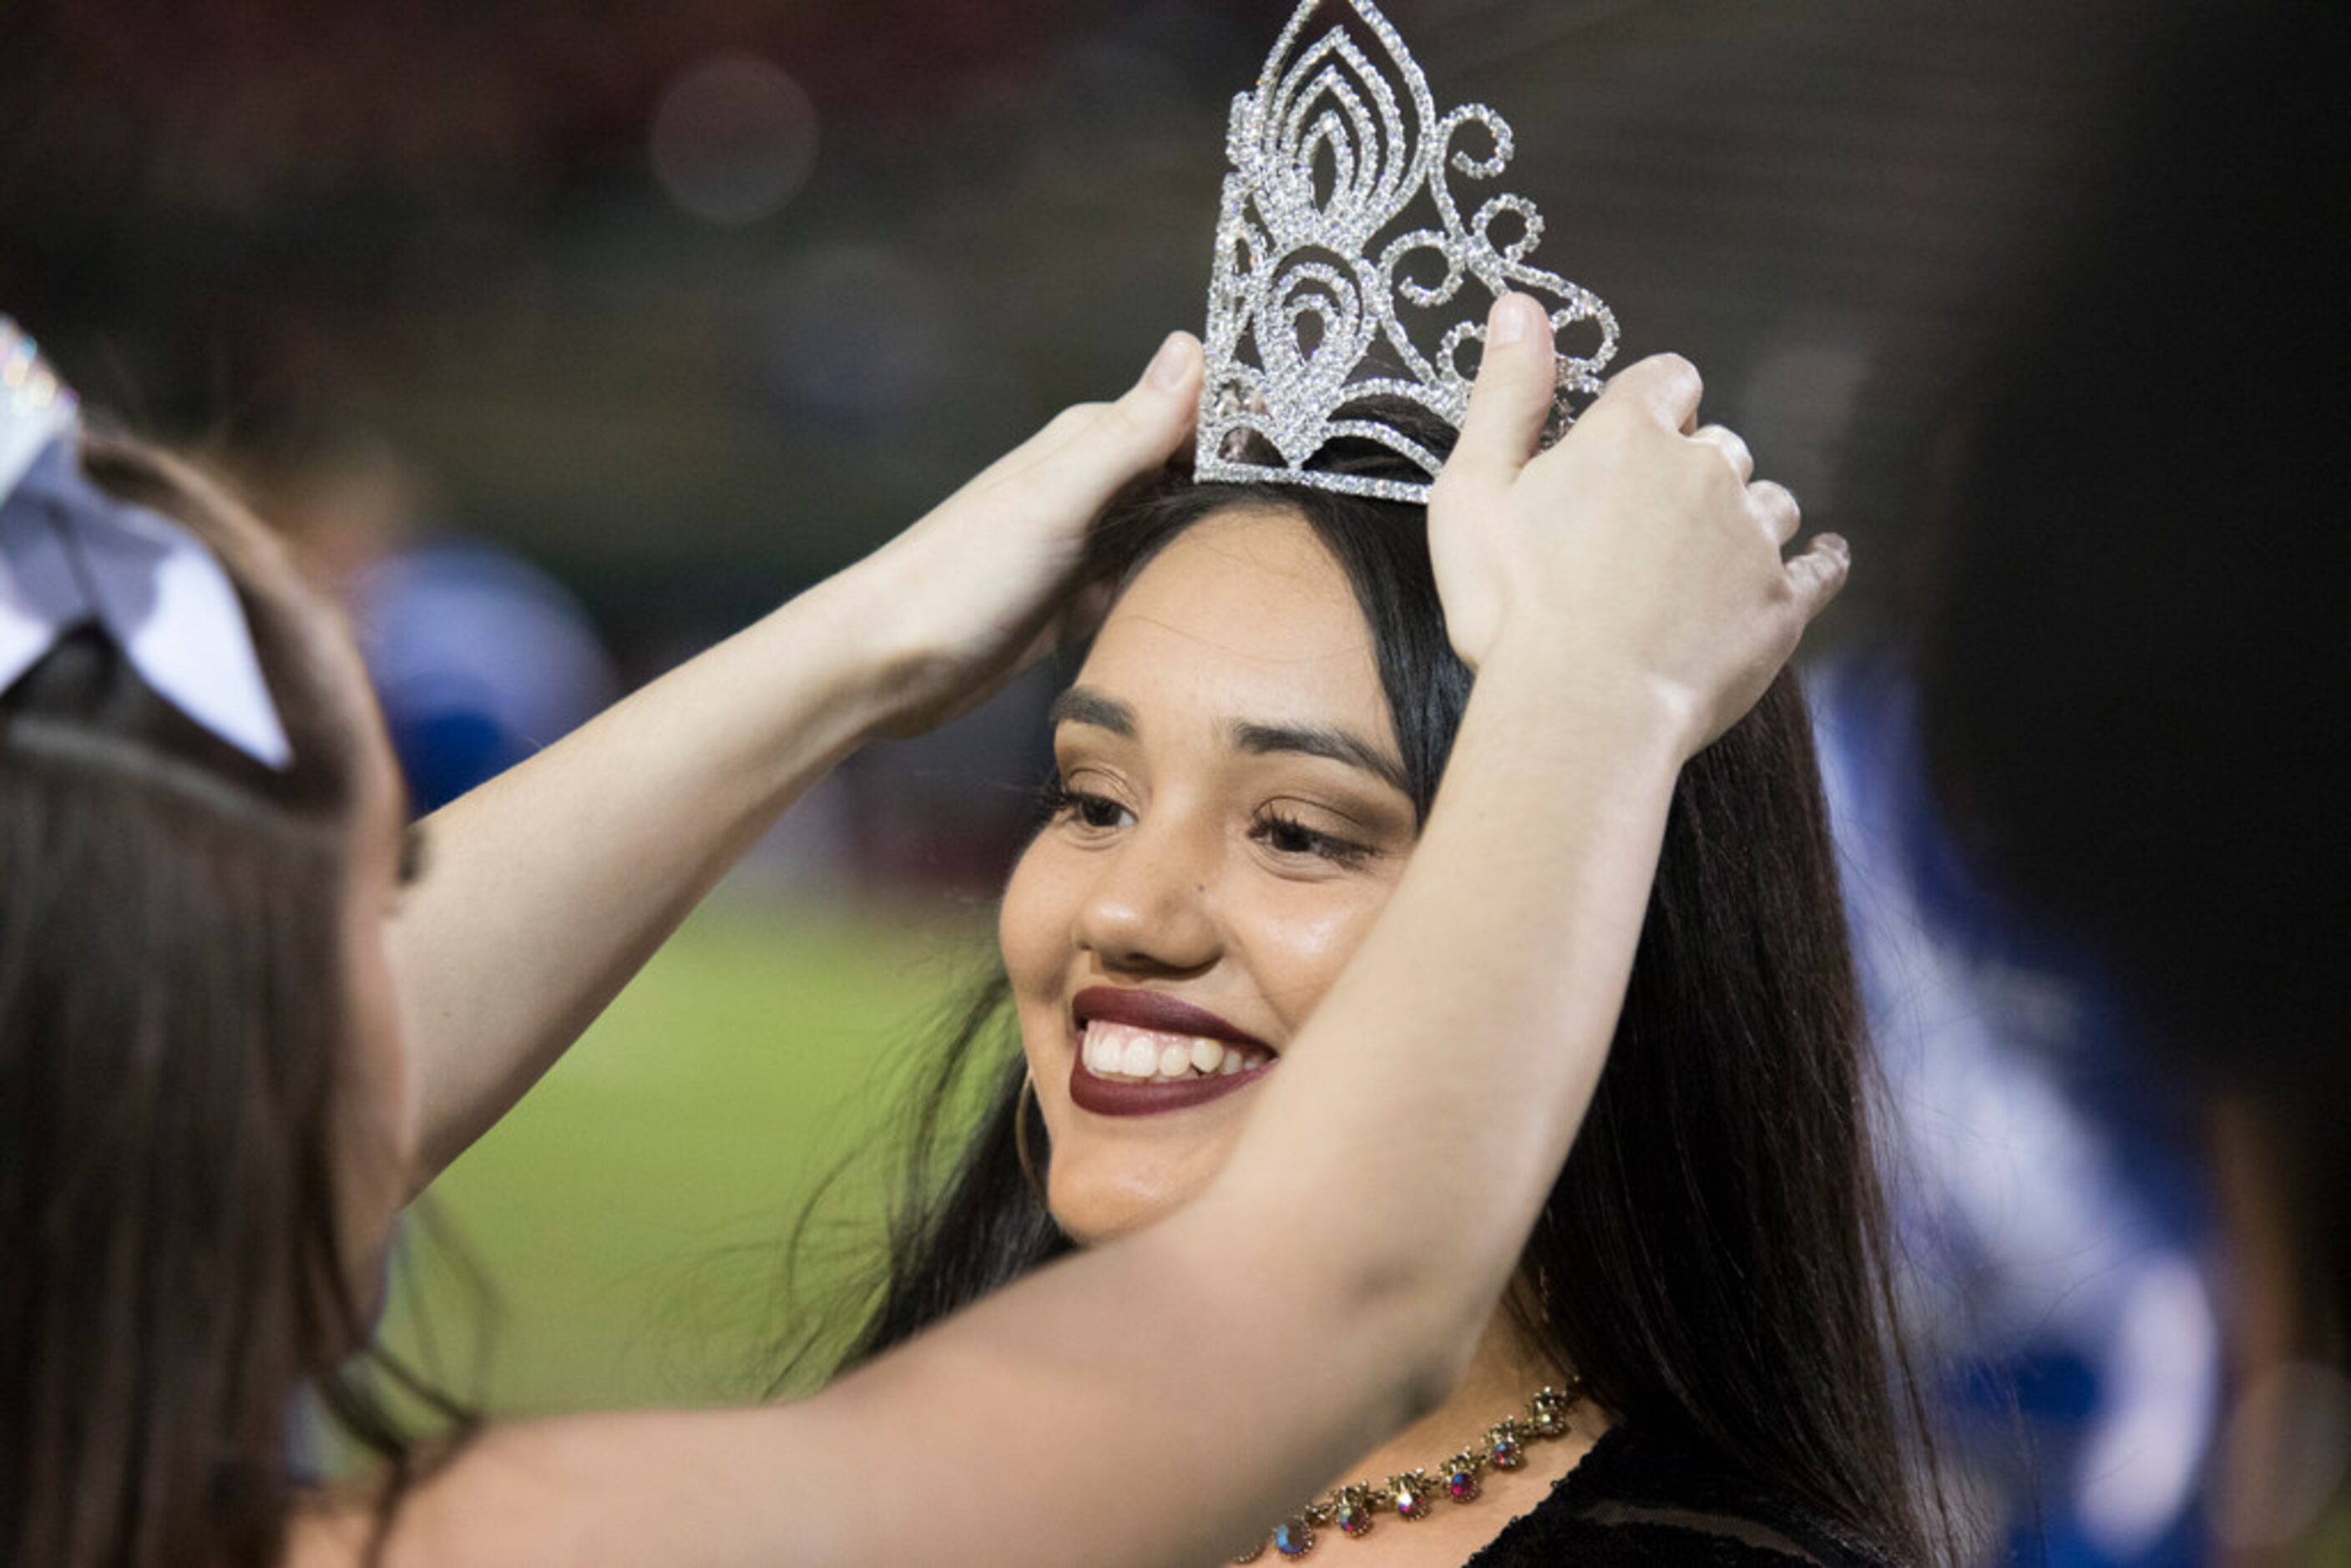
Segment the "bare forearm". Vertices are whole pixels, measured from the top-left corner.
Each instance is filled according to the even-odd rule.
[[[1648,694],[1630,689],[1578,698],[1535,661],[1494,662],[1480,677],[1423,839],[1388,907],[1273,1076],[1247,1138],[1203,1207],[1311,1231],[1317,1251],[1363,1260],[1412,1309],[1484,1322],[1583,1117],[1604,1061],[1627,980],[1684,746],[1677,719]]]
[[[408,895],[392,933],[394,962],[414,1052],[423,1127],[421,1179],[426,1179],[497,1119],[589,1024],[739,855],[805,788],[840,760],[861,738],[886,674],[870,626],[860,626],[836,579],[633,695],[559,743],[435,813],[425,825],[428,873]]]
[[[764,1410],[588,1416],[492,1431],[404,1511],[389,1561],[393,1567],[549,1561],[601,1568],[659,1562],[684,1568],[759,1568],[781,1561],[857,1566],[947,1562],[1022,1568],[1189,1568],[1223,1559],[1413,1414],[1396,1364],[1371,1333],[1330,1315],[1327,1298],[1293,1290],[1268,1270],[1283,1259],[1244,1240],[1210,1247],[1155,1231],[1057,1266],[975,1307],[804,1404]],[[1307,1238],[1284,1238],[1280,1254],[1293,1257]]]

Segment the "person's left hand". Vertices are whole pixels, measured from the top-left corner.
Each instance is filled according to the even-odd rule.
[[[1114,402],[1072,405],[887,545],[826,586],[845,595],[859,635],[872,634],[879,709],[872,733],[897,737],[920,733],[977,706],[1048,648],[1080,566],[1088,527],[1120,486],[1166,460],[1192,434],[1196,417],[1203,350],[1192,335],[1177,331],[1165,341],[1141,380]]]

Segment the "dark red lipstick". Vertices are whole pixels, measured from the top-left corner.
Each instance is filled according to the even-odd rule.
[[[1081,1110],[1111,1116],[1149,1115],[1191,1108],[1223,1097],[1259,1081],[1274,1067],[1274,1061],[1240,1072],[1154,1082],[1099,1077],[1085,1067],[1082,1048],[1083,1030],[1092,1019],[1179,1036],[1205,1037],[1274,1053],[1262,1040],[1203,1008],[1161,993],[1126,988],[1092,987],[1079,992],[1072,1001],[1073,1038],[1080,1049],[1073,1051],[1070,1091],[1072,1103]]]
[[[1072,1015],[1079,1028],[1094,1019],[1171,1034],[1205,1037],[1269,1051],[1272,1048],[1207,1009],[1165,994],[1134,988],[1098,986],[1081,990],[1072,1000]]]

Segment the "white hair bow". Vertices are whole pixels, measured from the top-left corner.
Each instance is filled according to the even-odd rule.
[[[291,747],[263,674],[240,601],[222,564],[192,534],[152,510],[117,501],[91,483],[78,462],[78,403],[38,359],[31,340],[0,315],[0,693],[5,693],[70,632],[87,624],[99,625],[151,689],[214,736],[266,766],[282,769],[291,762]]]

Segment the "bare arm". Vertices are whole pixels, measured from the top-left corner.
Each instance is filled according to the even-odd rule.
[[[564,740],[435,813],[425,825],[428,870],[394,922],[391,949],[408,1027],[421,1128],[418,1187],[494,1124],[581,1033],[729,867],[803,790],[872,735],[925,728],[951,706],[975,704],[1034,652],[1077,562],[1086,525],[1120,483],[1163,461],[1188,432],[1197,393],[1198,348],[1181,336],[1119,402],[1071,409],[881,551],[626,699]]]
[[[1422,842],[1370,938],[1288,1052],[1230,1163],[1196,1203],[1145,1233],[1064,1263],[981,1303],[801,1406],[758,1411],[576,1417],[494,1431],[413,1500],[392,1541],[395,1564],[558,1561],[581,1564],[1197,1563],[1220,1560],[1343,1464],[1429,1406],[1463,1364],[1582,1117],[1619,1008],[1674,778],[1687,755],[1746,708],[1842,576],[1842,559],[1810,554],[1787,570],[1722,459],[1675,434],[1696,379],[1672,363],[1620,377],[1619,409],[1519,472],[1549,389],[1549,363],[1491,350],[1472,425],[1510,456],[1481,475],[1475,455],[1445,499],[1447,605],[1496,594],[1462,643],[1482,674]],[[307,1563],[348,1563],[353,1522],[316,1521],[302,1537]],[[1648,594],[1638,615],[1608,603],[1615,593]]]

